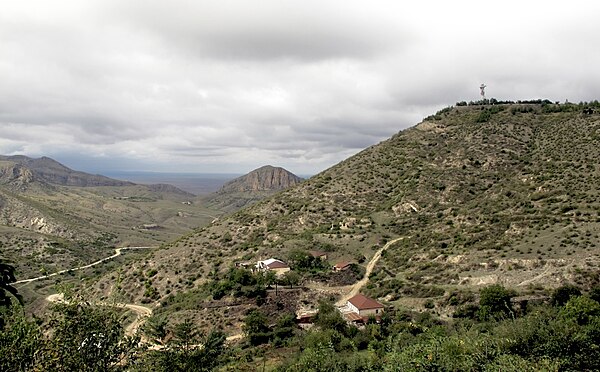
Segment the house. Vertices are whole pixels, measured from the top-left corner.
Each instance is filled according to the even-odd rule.
[[[375,300],[361,294],[357,294],[351,298],[347,302],[347,307],[350,311],[350,313],[357,315],[362,318],[365,318],[373,315],[378,318],[384,312],[384,306],[380,303]]]
[[[351,262],[344,261],[338,263],[333,266],[333,270],[337,272],[346,270],[350,268],[352,264]]]
[[[322,251],[312,250],[308,252],[312,257],[321,259],[322,261],[326,261],[328,258],[327,253]]]
[[[262,261],[258,261],[255,267],[257,271],[273,271],[278,276],[280,276],[289,271],[290,271],[290,267],[287,264],[280,260],[272,258]]]

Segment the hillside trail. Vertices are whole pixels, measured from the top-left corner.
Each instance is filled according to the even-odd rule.
[[[148,307],[140,305],[123,303],[97,302],[93,305],[102,306],[106,306],[120,308],[124,308],[133,311],[137,315],[135,320],[130,324],[126,327],[124,331],[126,336],[133,336],[138,330],[142,326],[146,319],[152,315],[152,309]],[[64,293],[56,293],[58,294],[53,294],[46,297],[46,301],[53,303],[65,303],[64,297]]]
[[[122,303],[98,302],[93,305],[102,306],[107,306],[127,309],[133,311],[136,315],[136,319],[124,329],[125,335],[131,337],[135,335],[143,325],[148,318],[152,316],[153,310],[150,308],[145,306],[134,304]],[[142,335],[141,340],[144,343],[148,344],[148,348],[154,350],[159,350],[165,348],[165,345],[158,344],[153,342],[146,337]],[[56,293],[58,294],[53,294],[46,297],[46,301],[53,303],[65,302],[63,293]],[[243,338],[243,333],[227,336],[226,341],[235,341]],[[204,346],[200,344],[198,345],[192,345],[192,347],[200,347]]]
[[[16,284],[22,284],[44,279],[59,275],[68,272],[76,271],[86,269],[100,264],[104,262],[115,258],[121,255],[124,250],[148,249],[159,248],[155,246],[139,246],[135,247],[126,247],[116,248],[114,254],[89,264],[73,268],[61,270],[53,273],[32,278],[20,280],[13,283]]]
[[[405,237],[400,237],[390,241],[387,243],[375,253],[367,265],[364,277],[361,280],[350,286],[348,292],[344,295],[336,302],[336,306],[344,306],[349,299],[358,294],[362,287],[366,285],[369,280],[369,277],[373,270],[375,266],[381,257],[382,253],[392,245],[401,240]],[[349,286],[339,287],[346,289]],[[331,287],[332,290],[335,287]]]

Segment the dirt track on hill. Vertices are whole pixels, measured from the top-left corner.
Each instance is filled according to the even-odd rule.
[[[366,267],[366,271],[364,277],[359,281],[351,286],[348,292],[344,295],[336,302],[336,306],[342,306],[346,304],[347,300],[359,293],[363,286],[367,284],[369,277],[373,270],[375,266],[381,257],[382,253],[387,249],[393,244],[405,238],[404,237],[400,237],[390,241],[387,243],[375,253],[369,262]],[[347,286],[342,287],[346,288]]]
[[[73,268],[62,270],[49,274],[27,279],[17,281],[13,284],[23,284],[52,277],[68,272],[76,271],[92,267],[114,258],[120,256],[124,250],[148,249],[157,248],[159,247],[155,247],[145,246],[143,247],[123,247],[115,249],[115,254],[104,258],[89,264]]]

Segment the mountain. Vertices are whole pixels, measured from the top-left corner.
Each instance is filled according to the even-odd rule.
[[[227,270],[235,261],[250,261],[272,257],[287,259],[290,252],[298,249],[327,251],[330,262],[349,260],[367,262],[384,243],[402,237],[385,251],[371,274],[365,294],[401,305],[423,303],[423,298],[436,297],[496,282],[524,291],[533,291],[571,281],[586,287],[600,281],[596,265],[600,259],[600,118],[598,105],[531,103],[450,107],[309,179],[181,238],[129,268],[123,268],[121,278],[125,296],[137,301],[144,298],[144,288],[138,285],[138,273],[154,267],[161,267],[161,275],[152,279],[152,286],[158,299],[170,293],[181,293],[206,281],[209,275]]]
[[[219,191],[206,197],[206,202],[214,208],[229,212],[232,212],[254,203],[280,191],[296,185],[304,180],[283,168],[267,165],[254,170],[240,177],[234,179],[224,184]]]
[[[141,185],[73,170],[49,158],[32,159],[24,156],[0,156],[0,259],[10,259],[16,265],[18,277],[25,278],[38,274],[40,270],[55,271],[75,266],[111,255],[115,246],[131,245],[156,246],[174,239],[210,222],[221,212],[212,209],[197,201],[194,195],[167,184]]]
[[[20,155],[14,156],[4,156],[0,155],[0,164],[4,165],[0,171],[0,181],[11,181],[11,169],[13,175],[21,173],[25,169],[29,174],[27,182],[34,180],[51,184],[69,186],[89,187],[96,186],[124,186],[133,185],[133,183],[113,179],[100,175],[93,175],[83,172],[75,171],[52,159],[47,157],[43,157],[35,159]]]
[[[299,177],[281,167],[275,167],[268,165],[254,170],[243,176],[239,177],[224,184],[218,192],[220,194],[239,192],[277,191],[279,191],[294,186],[303,180]]]

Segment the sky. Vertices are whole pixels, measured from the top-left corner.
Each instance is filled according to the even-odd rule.
[[[0,4],[0,155],[49,156],[75,169],[93,172],[128,170],[166,172],[243,173],[267,164],[282,166],[297,174],[314,174],[421,121],[425,117],[459,101],[479,100],[479,85],[485,82],[487,97],[512,100],[544,98],[575,102],[600,99],[600,1],[451,1],[255,0],[184,1],[126,0],[18,0]]]

